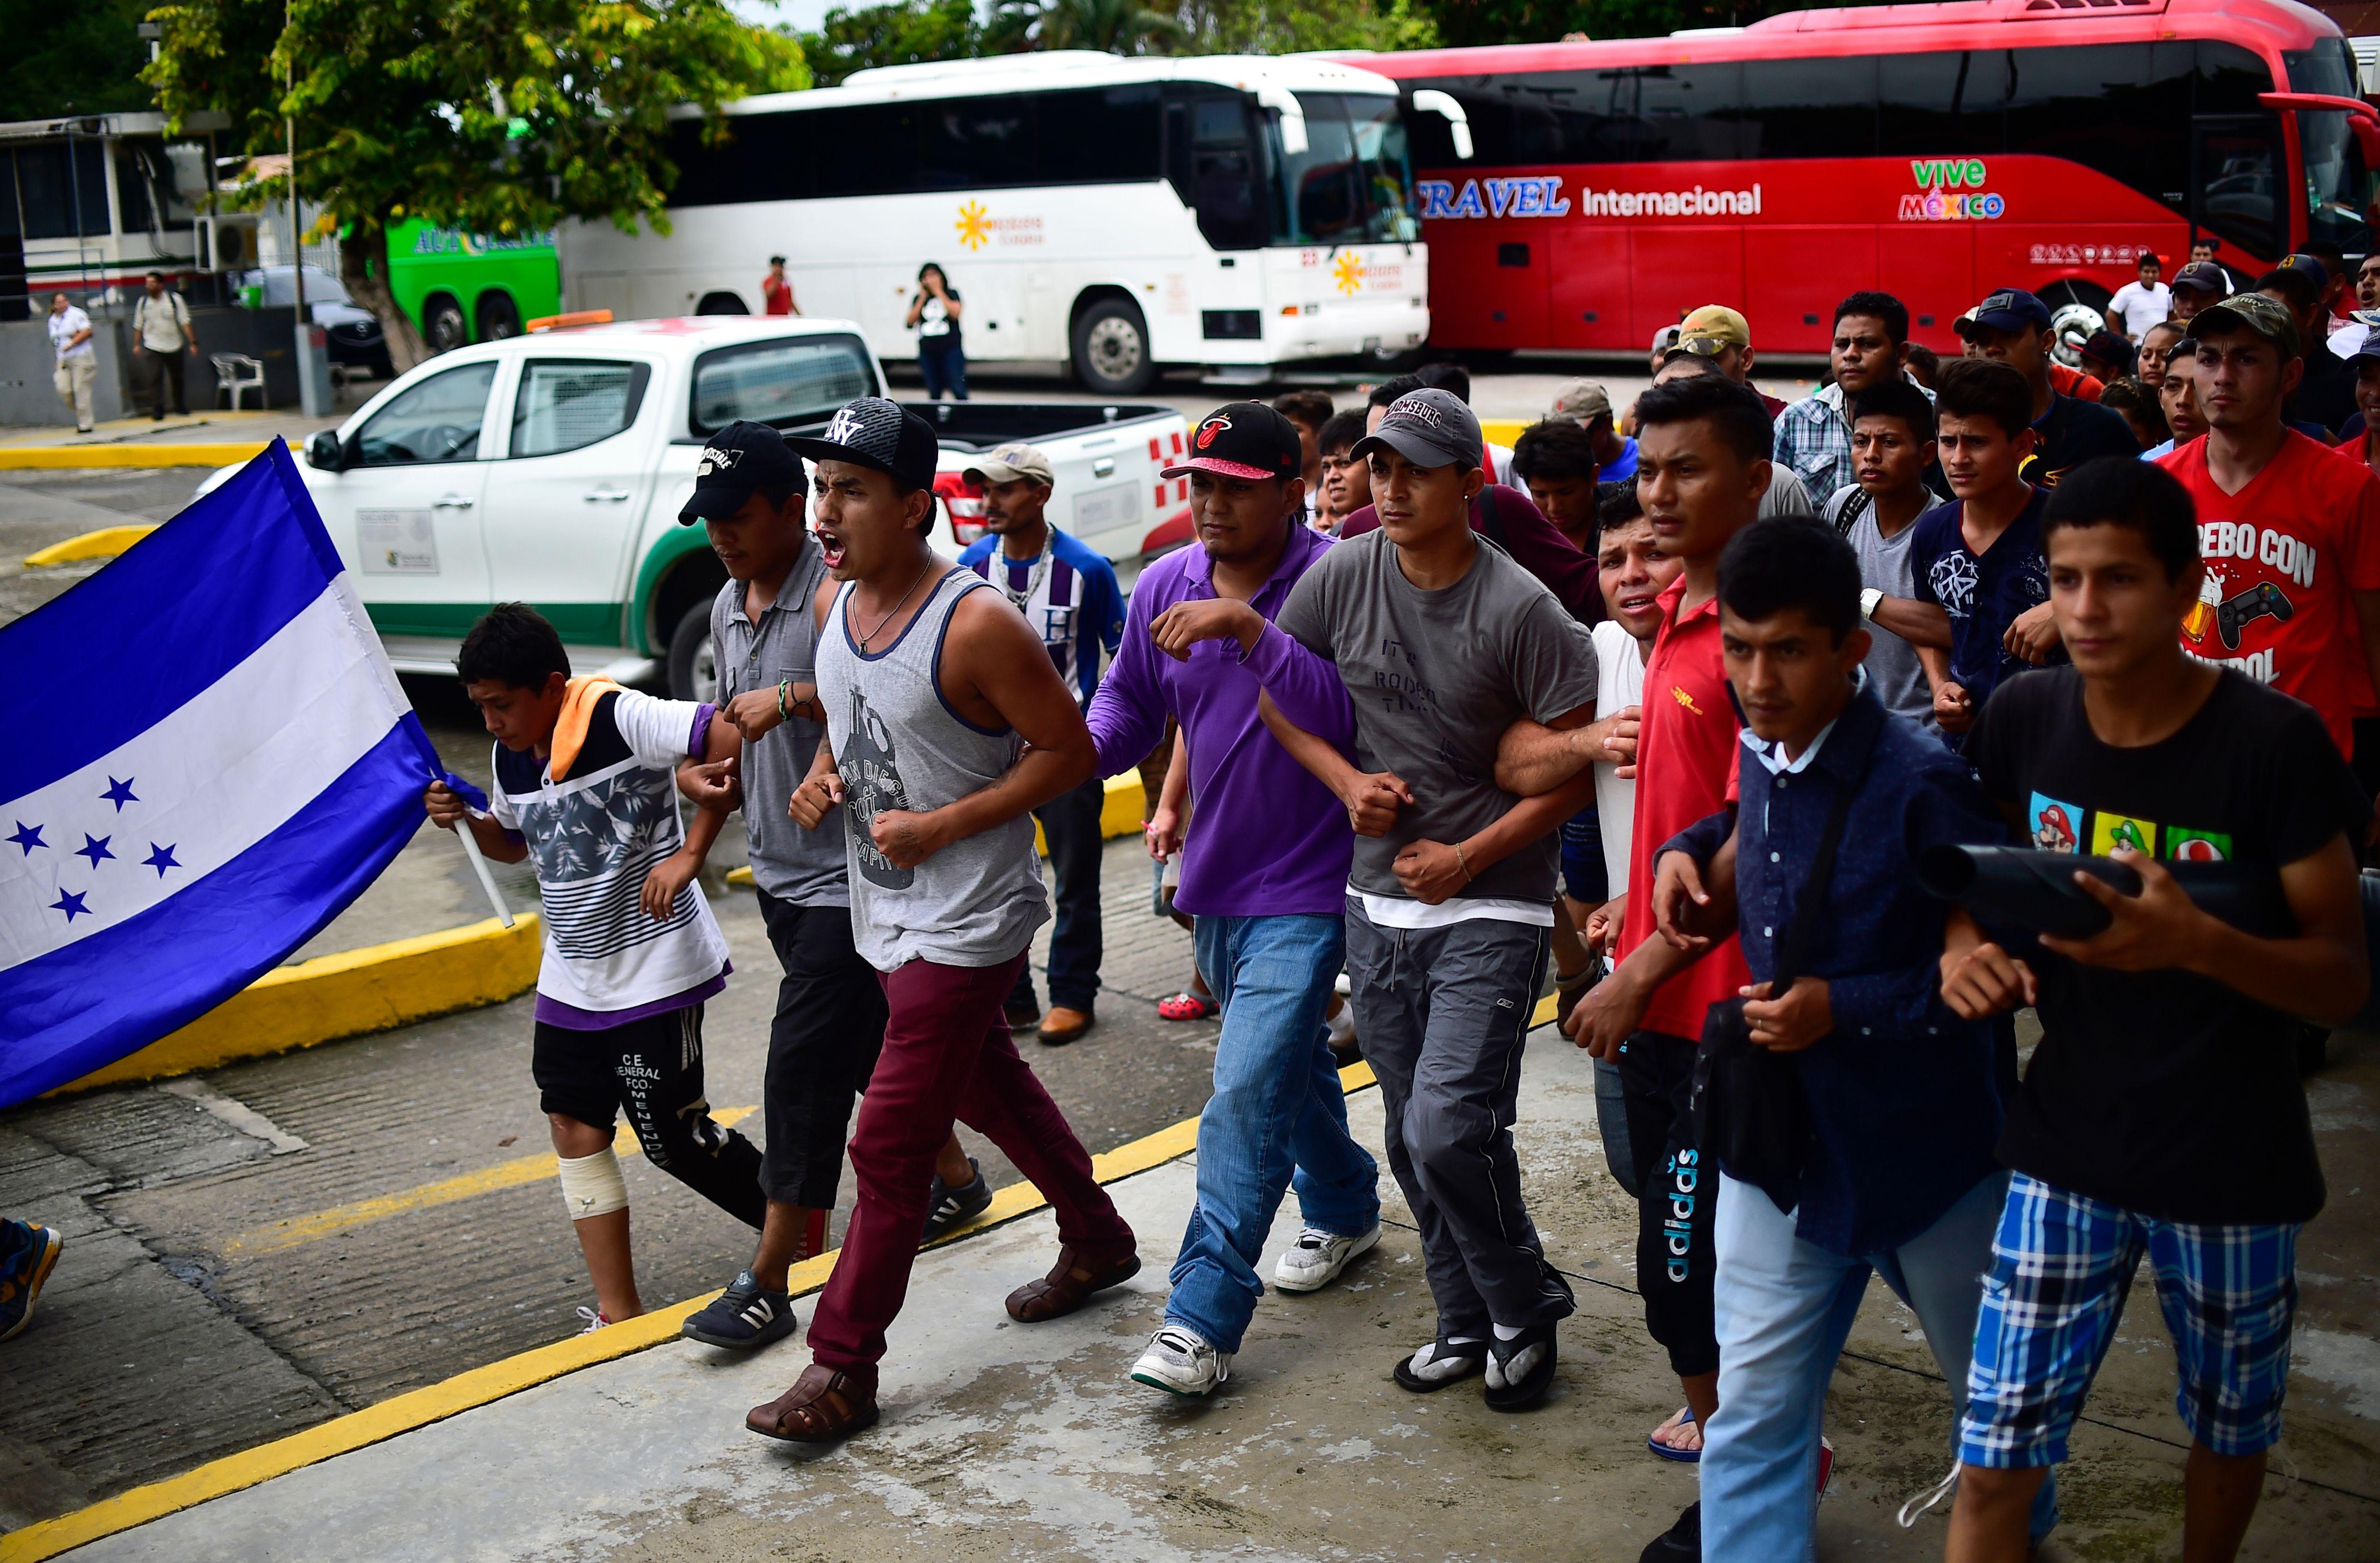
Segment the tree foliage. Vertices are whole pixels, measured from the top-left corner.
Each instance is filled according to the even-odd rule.
[[[744,23],[717,0],[289,0],[284,27],[285,0],[176,0],[152,14],[166,30],[161,58],[145,74],[169,115],[215,109],[231,116],[230,143],[258,152],[282,149],[285,114],[297,118],[298,192],[342,232],[342,271],[351,292],[380,318],[400,370],[424,356],[423,345],[385,290],[385,228],[410,216],[469,231],[511,236],[575,217],[666,228],[662,204],[677,172],[666,155],[668,110],[810,84],[797,42]],[[286,181],[273,179],[261,193],[285,200]]]
[[[153,107],[150,90],[139,79],[148,54],[136,30],[152,0],[0,0],[0,36],[10,42],[0,54],[0,119],[31,119],[91,114],[145,111]]]

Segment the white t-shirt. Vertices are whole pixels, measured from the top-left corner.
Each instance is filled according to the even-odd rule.
[[[2122,322],[2124,333],[2136,341],[2150,328],[2171,318],[2171,289],[2162,283],[2146,287],[2136,280],[2119,286],[2110,301],[2109,314]]]
[[[1512,448],[1484,441],[1485,463],[1488,482],[1521,487],[1512,478],[1511,464],[1512,457]]]
[[[73,347],[66,345],[76,334],[90,329],[91,323],[88,314],[78,307],[68,305],[64,310],[52,313],[46,317],[47,329],[55,348],[57,361],[61,366],[69,359],[95,357],[95,339],[88,338]]]
[[[1599,721],[1633,705],[1641,705],[1645,678],[1644,652],[1637,639],[1618,621],[1607,620],[1594,626],[1591,635],[1597,659],[1598,681],[1596,709]],[[1594,767],[1596,801],[1608,883],[1614,896],[1623,892],[1629,880],[1635,781],[1617,776],[1618,762],[1597,762]]]

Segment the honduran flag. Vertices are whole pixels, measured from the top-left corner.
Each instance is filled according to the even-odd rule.
[[[0,1109],[22,1101],[129,1054],[200,1015],[285,959],[371,883],[422,821],[421,791],[442,770],[284,444],[278,440],[237,475],[65,594],[0,630]]]

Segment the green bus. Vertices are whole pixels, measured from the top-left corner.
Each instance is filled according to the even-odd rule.
[[[519,335],[527,321],[559,314],[559,273],[551,230],[508,238],[466,234],[412,220],[391,228],[387,236],[391,293],[435,354],[469,343]]]

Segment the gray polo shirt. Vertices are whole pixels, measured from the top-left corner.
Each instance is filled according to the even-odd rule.
[[[791,793],[808,773],[825,728],[795,715],[756,742],[744,744],[740,768],[745,797],[744,816],[751,868],[759,889],[794,905],[849,905],[844,809],[831,810],[816,830],[800,827],[786,813]],[[711,625],[721,704],[752,689],[773,689],[783,680],[814,684],[817,633],[811,601],[827,574],[816,539],[805,534],[798,558],[776,599],[755,624],[744,613],[745,583],[729,580],[713,601]]]

